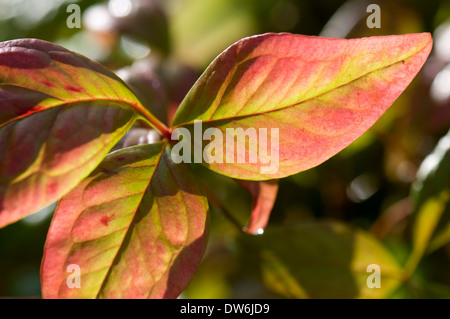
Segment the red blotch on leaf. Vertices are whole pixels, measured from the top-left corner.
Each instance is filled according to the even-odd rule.
[[[76,88],[72,86],[66,86],[65,89],[69,91],[80,93],[82,90],[78,88]]]
[[[109,216],[108,215],[104,215],[100,220],[100,221],[104,226],[108,226],[110,221],[114,218],[115,214],[113,214]]]
[[[58,184],[56,182],[52,182],[47,185],[47,190],[48,194],[54,194],[56,193],[58,188]]]
[[[48,87],[57,87],[52,83],[51,82],[44,80],[46,81],[42,81],[42,85],[43,84]]]

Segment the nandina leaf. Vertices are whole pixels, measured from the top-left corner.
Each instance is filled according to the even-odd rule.
[[[223,143],[223,163],[202,163],[217,172],[239,179],[260,180],[284,177],[313,167],[323,162],[347,146],[373,125],[376,121],[404,90],[422,67],[432,47],[431,35],[427,33],[352,39],[331,39],[283,33],[279,34],[267,34],[246,38],[234,44],[217,57],[192,88],[180,106],[173,121],[173,128],[184,127],[193,132],[195,119],[202,121],[203,131],[210,127],[219,128],[225,138],[226,129],[239,128],[267,129],[267,139],[260,135],[256,146],[251,145],[244,136],[237,137],[236,148],[248,151],[253,147],[257,154],[257,163],[252,163],[246,158],[245,163],[237,163],[236,154],[233,161],[225,162],[227,143]],[[261,160],[267,159],[261,151],[261,143],[266,144],[270,154],[270,140],[277,133],[271,129],[278,129],[279,147],[273,149],[279,156],[279,167],[269,173],[263,172]],[[203,147],[210,141],[203,141]]]
[[[169,150],[161,143],[137,146],[110,153],[94,172],[61,200],[57,209],[48,234],[41,271],[42,291],[44,298],[174,298],[183,290],[191,278],[199,263],[205,247],[208,227],[207,222],[208,207],[206,198],[202,196],[189,167],[184,164],[175,164],[171,161]],[[71,274],[66,268],[72,264],[79,265],[81,272],[81,288],[74,289],[67,286],[67,280]]]
[[[131,126],[135,120],[143,116],[138,112],[146,112],[135,96],[119,78],[99,64],[57,45],[40,40],[26,39],[0,42],[0,227],[13,222],[55,200],[66,193],[91,172],[120,138]]]
[[[244,229],[247,232],[251,234],[261,234],[268,222],[272,208],[275,202],[278,190],[278,180],[254,181],[236,180],[236,182],[249,192],[252,197],[252,210],[250,220],[248,224]]]

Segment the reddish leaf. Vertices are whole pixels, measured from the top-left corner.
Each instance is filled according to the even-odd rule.
[[[0,227],[16,221],[26,215],[54,201],[66,193],[91,172],[120,138],[131,126],[136,119],[144,117],[152,118],[122,81],[111,72],[98,64],[88,59],[54,44],[40,40],[26,39],[0,43]]]
[[[189,92],[176,114],[173,123],[173,129],[185,127],[193,134],[195,120],[203,120],[203,132],[208,128],[218,128],[225,139],[227,129],[255,129],[259,137],[253,146],[243,134],[238,134],[236,149],[256,151],[257,161],[251,164],[247,153],[245,163],[238,163],[237,152],[227,163],[226,150],[235,151],[229,142],[223,141],[222,162],[202,163],[215,171],[237,179],[260,180],[281,178],[313,167],[323,162],[347,146],[373,125],[376,121],[404,90],[422,67],[432,47],[432,39],[429,33],[352,39],[331,39],[282,33],[284,34],[267,34],[246,38],[229,47],[211,64]],[[273,170],[267,172],[264,160],[273,160]],[[270,140],[274,137],[273,155],[279,155],[278,159],[270,157]],[[262,135],[259,129],[267,129],[267,139]],[[268,154],[264,157],[263,144],[267,144]],[[278,128],[279,145],[275,142]],[[203,142],[203,148],[211,141],[207,140]]]
[[[278,180],[256,181],[252,181],[236,180],[236,182],[248,191],[249,191],[252,197],[252,209],[250,221],[248,225],[244,230],[251,234],[261,234],[268,223],[271,211],[275,202],[278,190]]]
[[[41,273],[43,298],[174,298],[184,289],[198,266],[206,244],[208,208],[206,198],[201,195],[193,175],[185,164],[175,164],[171,162],[168,149],[164,150],[163,143],[143,145],[117,151],[107,156],[104,162],[87,178],[60,201],[50,228],[45,247]],[[68,266],[74,264],[79,265],[81,272],[80,289],[68,288],[67,281],[71,273],[67,272]]]

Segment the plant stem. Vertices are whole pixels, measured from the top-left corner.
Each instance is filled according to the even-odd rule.
[[[213,192],[209,191],[208,187],[202,180],[201,183],[200,183],[205,194],[211,203],[215,205],[218,209],[240,232],[244,231],[244,226],[242,226],[238,220],[233,216],[217,197]]]
[[[165,138],[169,141],[171,140],[171,129],[169,128],[144,107],[141,105],[139,105],[135,108],[137,108],[147,121],[153,127]]]

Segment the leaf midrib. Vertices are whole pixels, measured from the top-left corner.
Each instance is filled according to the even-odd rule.
[[[130,223],[126,226],[126,230],[123,237],[121,242],[119,243],[117,251],[112,259],[111,263],[107,266],[108,270],[103,278],[98,290],[94,297],[98,299],[107,282],[107,278],[111,273],[113,265],[117,258],[121,250],[124,241],[130,231],[132,225],[136,217],[136,213],[141,204],[144,197],[146,191],[149,187],[156,172],[165,150],[167,143],[168,142],[164,142],[161,147],[161,150],[157,160],[153,164],[155,167],[151,175],[148,180],[148,183],[143,190],[141,198],[136,206],[136,208],[133,213],[133,217],[130,219]]]

